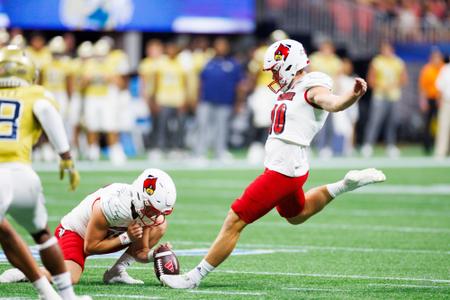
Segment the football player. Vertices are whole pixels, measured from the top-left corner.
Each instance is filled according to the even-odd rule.
[[[131,184],[115,183],[99,189],[86,197],[83,201],[64,217],[55,231],[55,235],[62,250],[67,268],[70,272],[74,284],[78,283],[83,272],[86,256],[116,252],[123,249],[127,249],[113,266],[103,274],[103,282],[109,283],[143,284],[143,281],[135,279],[128,275],[126,268],[135,261],[143,263],[153,262],[153,248],[165,233],[167,226],[165,217],[172,212],[176,199],[176,189],[171,177],[166,173],[158,169],[147,169]],[[24,275],[16,269],[5,271],[14,274],[15,282],[25,279]]]
[[[272,72],[273,80],[269,85],[270,89],[278,95],[272,112],[272,124],[266,144],[265,171],[249,185],[240,198],[233,203],[221,230],[206,256],[197,267],[183,275],[162,275],[160,279],[166,285],[173,288],[196,288],[204,277],[223,262],[233,251],[243,229],[275,208],[289,223],[294,225],[301,224],[320,211],[337,196],[365,185],[384,181],[387,177],[377,169],[353,170],[347,173],[343,179],[337,182],[311,189],[305,194],[302,188],[308,177],[309,168],[307,153],[311,141],[323,125],[329,113],[343,110],[357,101],[366,92],[367,86],[365,81],[359,77],[355,79],[353,91],[343,95],[332,94],[333,83],[331,78],[323,73],[317,72],[306,73],[305,69],[309,61],[302,44],[294,40],[286,39],[272,44],[265,53],[264,62],[264,70]]]
[[[248,150],[247,159],[249,163],[260,164],[264,159],[264,144],[268,134],[268,129],[271,125],[270,112],[273,107],[273,103],[274,101],[272,92],[266,86],[272,81],[270,73],[263,70],[264,55],[269,45],[273,42],[289,38],[283,30],[276,30],[270,34],[270,43],[266,42],[258,47],[254,52],[251,60],[248,65],[248,73],[253,90],[248,98],[248,104],[252,114],[252,127],[253,132],[252,136],[252,140]]]
[[[79,183],[79,175],[74,166],[69,149],[69,145],[64,129],[63,122],[56,108],[57,104],[51,95],[42,87],[33,84],[36,76],[36,70],[32,62],[18,46],[8,46],[0,49],[0,170],[1,177],[0,186],[2,193],[0,199],[0,221],[2,221],[7,213],[28,231],[38,245],[42,262],[51,273],[51,278],[58,290],[60,296],[64,299],[90,299],[90,297],[77,297],[73,289],[70,276],[63,261],[63,257],[56,238],[51,236],[47,223],[47,214],[44,204],[44,198],[41,183],[37,175],[31,167],[31,153],[32,147],[44,130],[55,149],[60,156],[60,177],[63,178],[64,172],[68,171],[71,189],[75,189]],[[5,250],[14,256],[7,255],[10,259],[16,255],[24,264],[26,257],[30,258],[21,244],[15,244],[2,234],[2,245],[6,245]],[[10,231],[7,223],[2,223],[2,230]],[[55,299],[45,294],[39,289],[40,294],[47,299]],[[4,282],[6,278],[1,275],[0,282]],[[33,269],[33,265],[28,265],[28,269]],[[35,275],[30,280],[36,280]],[[51,287],[48,283],[47,290]],[[14,236],[9,232],[10,237]]]
[[[0,243],[10,263],[21,270],[32,283],[42,299],[62,299],[56,292],[50,284],[47,278],[43,275],[31,254],[27,245],[5,218],[0,224]],[[10,193],[12,190],[6,191],[2,188],[0,200],[5,204],[3,201],[7,199],[3,197],[5,193]],[[0,171],[0,179],[3,180],[3,175]],[[4,282],[1,279],[0,277],[0,282]],[[5,180],[9,180],[9,177]]]
[[[117,124],[115,119],[116,111],[116,106],[115,99],[110,97],[110,85],[113,79],[111,66],[108,65],[107,57],[110,52],[110,45],[106,41],[100,40],[93,46],[93,58],[85,61],[82,70],[82,88],[84,91],[84,120],[87,131],[87,139],[89,147],[87,155],[88,159],[94,161],[99,160],[100,156],[99,137],[99,133],[107,133],[107,139],[108,145],[111,145],[111,140],[114,140],[114,132]]]
[[[52,93],[58,102],[60,109],[60,113],[63,117],[63,121],[68,116],[67,109],[69,101],[69,84],[71,72],[70,67],[70,58],[65,54],[66,48],[65,42],[62,36],[56,36],[50,40],[48,47],[49,51],[51,52],[52,58],[49,62],[42,66],[41,75],[42,84],[46,89]]]

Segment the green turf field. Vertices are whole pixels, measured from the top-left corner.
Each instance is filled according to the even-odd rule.
[[[176,291],[161,287],[155,278],[152,265],[134,264],[129,273],[145,281],[145,286],[102,285],[102,274],[113,259],[88,259],[85,273],[76,289],[80,293],[90,294],[97,299],[324,299],[441,299],[450,298],[450,167],[411,167],[403,168],[384,168],[388,182],[344,195],[336,199],[322,212],[304,224],[296,227],[288,224],[274,212],[246,229],[238,246],[241,255],[234,255],[204,281],[199,289],[192,291]],[[168,218],[169,226],[165,241],[170,241],[180,253],[179,259],[184,272],[200,262],[202,252],[214,239],[231,203],[260,171],[240,170],[179,170],[170,172],[177,186],[178,198],[175,212]],[[51,227],[55,228],[61,216],[70,210],[85,195],[110,182],[131,182],[140,171],[82,172],[82,184],[76,193],[67,193],[67,183],[61,184],[55,172],[40,172],[47,199]],[[306,188],[341,179],[348,167],[341,169],[312,169]],[[37,298],[30,284],[0,284],[0,297],[14,297]],[[1,262],[0,272],[8,268],[8,263]]]

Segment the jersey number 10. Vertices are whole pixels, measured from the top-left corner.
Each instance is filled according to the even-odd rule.
[[[286,113],[287,107],[285,103],[281,103],[283,104],[276,104],[273,109],[271,113],[271,116],[272,124],[269,131],[269,134],[273,133],[277,135],[282,133],[284,130],[286,118]]]

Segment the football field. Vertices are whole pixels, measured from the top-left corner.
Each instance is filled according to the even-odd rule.
[[[442,163],[430,160],[410,158],[399,163],[382,160],[367,162],[363,160],[343,160],[335,164],[331,161],[312,168],[305,190],[311,187],[339,180],[350,168],[368,165],[380,167],[389,178],[385,183],[371,186],[338,197],[320,213],[301,226],[291,226],[274,211],[245,230],[234,254],[202,283],[199,289],[188,291],[177,291],[161,287],[154,274],[152,265],[135,263],[129,270],[130,274],[145,281],[145,286],[103,285],[102,274],[117,256],[93,257],[87,260],[86,269],[81,281],[76,287],[77,292],[91,295],[96,299],[332,299],[450,299],[450,164],[448,160]],[[169,166],[165,169],[173,178],[177,187],[178,197],[174,213],[168,217],[168,231],[163,241],[170,241],[179,259],[182,271],[188,271],[198,263],[218,232],[231,203],[260,172],[257,168],[249,168],[238,164],[227,168],[216,167],[200,169]],[[102,186],[112,182],[130,183],[148,163],[135,163],[132,167],[91,171],[88,166],[81,166],[82,184],[75,193],[67,192],[68,182],[61,183],[54,172],[43,169],[39,172],[46,194],[50,225],[53,231],[62,216],[74,207],[84,196]],[[0,298],[37,298],[29,283],[0,284]],[[1,252],[0,271],[10,268]]]

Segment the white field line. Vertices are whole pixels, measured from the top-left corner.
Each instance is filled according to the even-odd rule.
[[[337,292],[347,292],[351,290],[346,289],[342,289],[324,288],[318,288],[300,287],[283,287],[282,290],[297,291],[314,291]]]
[[[233,270],[220,270],[220,269],[213,272],[232,274],[244,274],[248,275],[271,276],[277,276],[300,277],[329,278],[355,279],[356,280],[369,280],[400,281],[407,281],[426,282],[439,283],[450,284],[450,279],[437,279],[429,278],[407,277],[378,276],[359,275],[337,274],[304,273],[290,272],[271,272],[255,271]],[[106,269],[110,265],[91,265],[87,264],[86,268]],[[132,270],[145,270],[152,269],[149,267],[135,267],[134,266],[126,268]]]
[[[450,228],[419,227],[397,226],[369,225],[338,224],[326,223],[308,223],[302,225],[302,228],[306,228],[330,230],[350,230],[380,232],[390,232],[413,233],[421,233],[444,234],[450,233]],[[219,225],[223,224],[223,220],[188,220],[174,219],[170,220],[170,224],[183,225]],[[258,222],[253,226],[288,227],[294,226],[282,220],[278,222],[274,221],[262,221]],[[58,221],[62,218],[58,216],[50,216],[48,220],[51,221]]]
[[[202,180],[193,180],[189,181],[181,180],[176,180],[177,187],[181,190],[186,189],[183,194],[191,196],[213,196],[216,194],[211,192],[211,190],[218,190],[222,191],[219,195],[228,196],[228,195],[232,196],[236,194],[233,190],[240,189],[245,189],[252,181],[230,180],[226,179],[222,180],[210,179],[206,179]],[[363,194],[389,194],[412,195],[450,195],[450,185],[445,184],[423,185],[413,185],[391,184],[381,184],[377,185],[371,185],[363,187],[352,192],[352,193]],[[232,190],[227,193],[226,190]]]
[[[302,228],[306,228],[330,230],[357,230],[377,232],[390,232],[413,233],[422,233],[445,234],[450,233],[450,228],[420,227],[396,226],[370,225],[363,225],[322,223],[308,223],[302,225]],[[171,224],[186,225],[222,225],[222,220],[213,221],[211,220],[174,220],[176,219],[170,221]],[[253,226],[287,227],[291,227],[294,226],[282,220],[278,222],[274,221],[264,221],[258,222]]]
[[[427,278],[405,277],[376,276],[360,275],[332,274],[307,273],[285,272],[264,272],[260,271],[226,270],[217,270],[216,272],[222,273],[235,274],[259,275],[264,276],[283,276],[306,277],[329,278],[357,279],[355,280],[375,280],[398,281],[418,281],[422,282],[445,283],[450,283],[450,279],[433,279]]]
[[[0,297],[0,300],[35,300],[35,298],[19,297]]]
[[[267,294],[263,292],[248,292],[228,291],[217,291],[199,290],[188,290],[189,293],[200,294],[208,294],[227,295],[236,295],[255,296],[262,296]]]
[[[328,160],[317,159],[313,157],[310,164],[312,169],[348,169],[373,167],[380,168],[432,168],[450,168],[450,159],[437,160],[432,158],[420,157],[408,157],[395,159],[383,158],[373,158],[369,159],[361,158],[335,158]],[[151,163],[152,167],[175,171],[178,170],[196,170],[200,171],[209,170],[264,170],[263,163],[255,165],[249,164],[245,160],[241,159],[228,163],[223,163],[212,161],[204,165],[200,165],[194,161],[187,160],[153,161]],[[108,161],[93,162],[83,161],[77,162],[77,169],[84,172],[111,171],[142,171],[142,166],[148,164],[150,161],[142,160],[128,161],[124,166],[114,166]],[[59,168],[56,163],[47,163],[35,162],[32,167],[38,171],[55,171]]]
[[[165,299],[161,297],[157,297],[149,296],[151,297],[139,295],[132,295],[126,294],[128,295],[116,294],[93,294],[89,296],[103,298],[115,298],[120,299],[118,298],[135,299],[151,300],[156,299]]]
[[[266,248],[274,250],[305,250],[309,251],[312,250],[328,252],[350,252],[377,253],[389,253],[412,254],[425,254],[446,255],[450,255],[450,251],[435,250],[419,249],[405,249],[385,248],[351,247],[322,246],[306,245],[297,245],[299,246],[291,245],[267,244],[251,244],[239,243],[238,246],[240,248],[255,248],[262,249]],[[179,245],[210,246],[212,242],[201,242],[185,241],[181,241],[173,240],[171,244]]]
[[[355,193],[362,194],[415,194],[420,195],[427,194],[450,195],[450,185],[446,184],[422,185],[387,184],[383,184],[366,186],[354,191]],[[214,190],[218,189],[223,191],[229,189],[233,190],[239,188],[243,189],[250,184],[251,180],[246,180],[224,179],[220,180],[216,179],[194,179],[190,180],[180,179],[176,182],[178,189],[189,188],[189,190],[183,192],[186,194],[194,194],[198,195],[205,194],[211,194],[209,190],[213,189]],[[201,193],[195,190],[193,189],[201,189]]]
[[[379,287],[391,287],[408,288],[427,289],[450,289],[450,286],[444,286],[426,285],[421,285],[403,284],[368,284],[368,286]]]
[[[232,270],[214,270],[218,273],[237,274],[253,275],[264,276],[277,276],[300,277],[327,278],[336,278],[362,280],[368,280],[399,281],[405,281],[426,282],[439,283],[450,284],[450,279],[437,279],[429,278],[407,277],[376,276],[360,275],[336,274],[305,273],[289,272],[272,272],[254,271]],[[110,265],[92,265],[88,264],[85,268],[100,269],[107,269]],[[135,266],[131,266],[126,269],[133,270],[151,270],[152,268],[148,266],[143,267]],[[0,263],[3,264],[8,264],[6,263]]]

